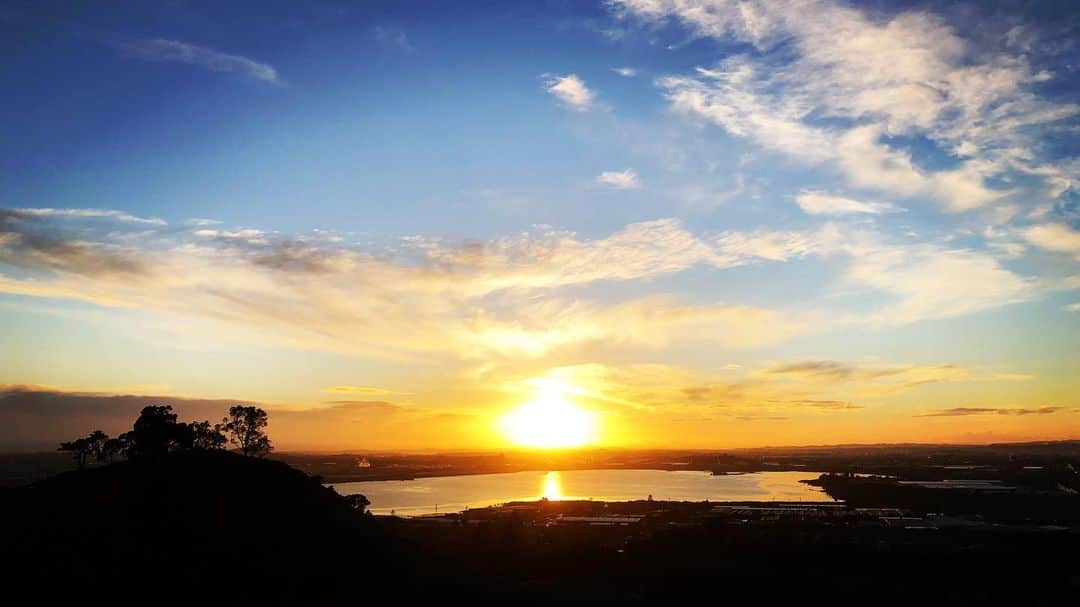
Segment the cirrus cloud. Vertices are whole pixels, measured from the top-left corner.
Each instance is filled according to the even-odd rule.
[[[170,39],[157,38],[155,39],[139,40],[128,44],[126,48],[134,55],[151,61],[183,63],[200,67],[210,71],[238,73],[253,79],[273,84],[283,84],[276,69],[272,66],[243,56],[221,52],[213,49]]]
[[[897,210],[894,206],[886,203],[860,201],[845,197],[811,190],[804,190],[796,198],[797,205],[805,212],[812,215],[880,214]]]
[[[979,407],[961,407],[939,410],[916,415],[915,417],[962,417],[978,415],[1003,415],[1014,416],[1037,415],[1046,415],[1066,411],[1065,407],[1055,406],[1045,406],[1036,408],[1009,408]]]
[[[892,15],[874,14],[831,0],[611,0],[616,16],[651,24],[674,20],[699,36],[745,43],[753,50],[720,58],[714,65],[656,80],[675,110],[715,124],[732,134],[807,164],[826,166],[843,176],[850,185],[906,197],[932,199],[951,212],[968,211],[1010,199],[1029,204],[1061,195],[1074,181],[1074,170],[1041,152],[1040,138],[1048,131],[1068,132],[1080,112],[1080,104],[1043,98],[1036,91],[1055,75],[1033,67],[1026,53],[1006,43],[996,48],[980,47],[939,16],[926,10],[906,10]],[[899,138],[924,138],[957,160],[951,167],[934,169],[895,141]],[[1020,193],[1016,188],[1002,189],[1000,183],[1034,177],[1041,185]]]

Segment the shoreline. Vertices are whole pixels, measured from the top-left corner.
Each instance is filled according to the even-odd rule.
[[[458,513],[466,510],[498,506],[513,502],[536,502],[540,500],[562,503],[632,503],[636,502],[702,504],[753,500],[822,503],[835,501],[825,492],[804,481],[819,479],[820,473],[805,471],[761,471],[712,474],[708,471],[692,470],[689,474],[669,476],[672,470],[639,468],[614,470],[610,469],[522,471],[509,473],[458,475],[465,477],[487,477],[482,480],[453,480],[452,476],[434,477],[449,479],[443,483],[427,482],[423,479],[416,479],[420,484],[414,489],[394,483],[385,483],[377,486],[351,482],[333,483],[325,485],[342,494],[363,494],[370,500],[371,511],[376,515],[426,516],[438,513]]]
[[[631,466],[633,467],[595,466],[582,467],[553,466],[549,467],[528,467],[509,470],[476,470],[421,473],[390,473],[367,475],[320,475],[324,485],[347,483],[397,481],[409,481],[433,478],[503,474],[513,474],[527,472],[605,471],[610,470],[636,471],[695,472],[708,473],[713,476],[737,476],[768,472],[800,472],[821,474],[825,471],[794,467],[767,468],[740,470],[714,470],[696,467]]]

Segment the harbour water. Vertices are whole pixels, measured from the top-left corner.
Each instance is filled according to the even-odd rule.
[[[441,512],[452,512],[510,502],[545,498],[554,500],[583,499],[618,501],[646,499],[651,495],[656,500],[689,501],[833,501],[822,490],[799,481],[817,478],[818,474],[810,472],[765,472],[714,476],[708,472],[647,470],[569,470],[571,471],[525,472],[425,478],[401,481],[379,481],[338,483],[331,485],[342,495],[361,493],[369,499],[373,513],[411,516]]]

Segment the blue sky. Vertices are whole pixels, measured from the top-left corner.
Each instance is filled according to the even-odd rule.
[[[296,446],[415,446],[401,429],[419,419],[448,446],[490,444],[490,417],[526,398],[537,381],[554,381],[609,420],[610,444],[661,444],[688,433],[676,420],[698,419],[687,445],[884,440],[969,440],[1072,436],[1080,429],[1077,372],[1080,361],[1080,214],[1077,202],[1077,12],[1063,3],[988,8],[980,4],[621,0],[612,2],[188,3],[6,2],[0,9],[0,207],[0,321],[6,326],[0,380],[10,390],[242,399],[318,416],[375,416],[389,429],[314,441],[298,429],[289,437]]]

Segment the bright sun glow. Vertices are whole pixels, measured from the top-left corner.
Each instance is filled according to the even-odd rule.
[[[556,396],[542,396],[525,404],[501,418],[502,429],[513,442],[521,446],[539,448],[554,448],[573,447],[588,444],[594,440],[597,426],[595,414],[576,406],[564,398]]]
[[[561,481],[561,477],[558,471],[548,471],[542,481],[541,493],[540,497],[554,501],[563,499]]]

